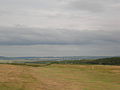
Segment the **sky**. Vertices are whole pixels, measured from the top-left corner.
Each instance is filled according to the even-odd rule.
[[[120,0],[0,0],[0,56],[119,56],[120,54]]]

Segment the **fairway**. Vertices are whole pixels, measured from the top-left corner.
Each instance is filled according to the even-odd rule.
[[[0,64],[0,90],[120,90],[120,66],[115,66],[105,65],[107,66],[101,65],[69,65],[55,64],[47,66],[42,67],[38,67],[14,65]]]

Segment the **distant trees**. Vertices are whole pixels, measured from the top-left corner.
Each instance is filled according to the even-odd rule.
[[[70,60],[56,61],[55,61],[51,63],[58,64],[93,64],[106,65],[120,65],[120,57],[113,57],[111,58],[105,58],[101,59],[89,60]]]
[[[91,59],[85,60],[87,59],[81,60],[69,60],[55,61],[49,61],[51,60],[47,61],[41,61],[29,62],[24,62],[27,63],[42,64],[87,64],[91,65],[89,64],[96,65],[120,65],[120,57],[114,57],[110,58],[97,59],[89,60]]]
[[[113,58],[108,58],[98,59],[94,61],[95,64],[99,64],[108,65],[120,65],[120,57],[111,57]]]

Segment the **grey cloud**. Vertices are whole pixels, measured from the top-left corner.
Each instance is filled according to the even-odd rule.
[[[79,46],[81,45],[28,45],[30,46],[26,45],[22,46],[21,45],[13,46],[7,46],[3,45],[5,46],[0,46],[0,55],[9,56],[23,56],[21,57],[26,56],[91,56],[89,55],[94,56],[96,55],[101,56],[110,55],[114,56],[112,55],[118,55],[119,57],[120,48],[119,50],[120,46],[119,45],[115,46],[117,45],[112,46],[114,45],[107,45],[101,46],[103,45],[98,46],[94,45],[88,45],[90,46],[85,45]]]
[[[53,9],[55,9],[53,8],[59,6],[59,0],[50,0],[52,1],[46,0],[16,0],[18,1],[14,0],[4,0],[6,1],[0,0],[1,4],[0,2],[1,7],[5,8],[9,8],[8,7],[12,9],[18,9],[16,10],[23,9],[33,9],[31,8],[40,9],[38,8],[45,9],[51,9],[49,8]]]
[[[42,44],[51,45],[83,45],[99,45],[120,44],[120,37],[119,35],[120,31],[104,31],[100,30],[96,31],[90,30],[75,30],[59,29],[49,29],[35,28],[19,27],[1,27],[0,30],[0,45],[44,45]]]
[[[120,14],[119,9],[120,11],[120,0],[50,0],[52,1],[46,0],[16,0],[0,0],[0,17],[1,23],[0,21],[0,26],[11,26],[15,24],[24,24],[28,26],[37,27],[41,27],[48,28],[46,27],[55,28],[71,28],[82,29],[99,30],[97,29],[104,30],[119,30],[120,28],[120,17],[119,19]]]
[[[120,0],[0,0],[0,51],[0,55],[12,55],[10,56],[19,55],[23,56],[26,55],[35,55],[39,56],[39,54],[44,55],[118,55],[120,51],[120,18],[119,19],[120,13]],[[14,27],[12,26],[15,25]]]
[[[68,8],[69,9],[81,11],[85,11],[96,12],[105,12],[109,9],[111,9],[111,7],[114,8],[111,6],[114,6],[118,4],[119,2],[120,4],[120,1],[118,0],[98,0],[100,1],[96,0],[71,0],[66,4]]]
[[[68,8],[72,9],[76,10],[74,9],[79,10],[88,11],[95,12],[99,12],[104,10],[104,5],[99,2],[100,1],[94,0],[76,0],[74,1],[70,1],[72,2],[68,3]]]

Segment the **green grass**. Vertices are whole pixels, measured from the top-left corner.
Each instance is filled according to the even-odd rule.
[[[83,90],[85,89],[86,90],[120,90],[120,73],[118,73],[112,72],[112,70],[116,70],[116,68],[114,69],[114,67],[110,69],[109,67],[113,67],[111,66],[97,66],[87,65],[83,65],[83,67],[78,67],[81,65],[51,65],[53,66],[48,66],[48,68],[41,68],[43,69],[39,71],[39,73],[43,73],[44,76],[42,77],[48,78],[55,79],[59,81],[61,81],[61,80],[65,82],[73,83],[73,85],[71,86],[75,87],[79,87],[80,84],[81,86],[82,88],[83,86]],[[74,84],[75,83],[79,84],[78,85]]]
[[[36,67],[29,65],[31,66],[21,65],[6,65],[2,64],[4,65],[0,65],[0,81],[0,90],[120,90],[120,66],[116,66],[108,65],[107,66],[103,65],[71,65],[67,64],[67,65],[58,64],[54,64],[43,67]],[[1,75],[2,74],[4,75]],[[13,79],[10,79],[11,78]]]
[[[22,87],[18,87],[20,86],[15,84],[17,83],[11,83],[13,84],[9,83],[0,83],[0,90],[26,90]]]

